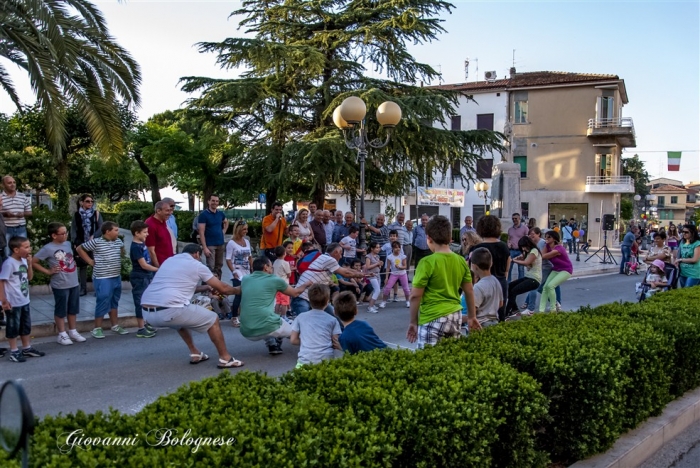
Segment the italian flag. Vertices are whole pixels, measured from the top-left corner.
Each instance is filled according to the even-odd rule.
[[[680,151],[676,152],[670,151],[666,154],[668,154],[668,171],[680,171],[680,167],[681,153]]]

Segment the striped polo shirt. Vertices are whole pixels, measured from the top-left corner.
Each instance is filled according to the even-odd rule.
[[[109,241],[101,237],[88,241],[80,246],[86,251],[94,252],[94,258],[95,264],[93,268],[93,278],[103,279],[116,277],[120,276],[121,270],[121,252],[124,245],[121,239],[118,238],[114,241]]]
[[[9,196],[3,191],[0,195],[2,198],[2,211],[19,212],[32,212],[30,200],[26,195],[20,192],[15,192],[15,196]],[[25,217],[18,218],[12,217],[10,218],[5,218],[4,220],[6,227],[16,227],[23,226],[27,223]]]

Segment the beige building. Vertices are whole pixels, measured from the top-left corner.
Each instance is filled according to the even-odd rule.
[[[511,155],[507,158],[521,165],[521,210],[536,218],[538,227],[551,227],[562,220],[574,218],[579,227],[585,229],[585,235],[596,247],[603,244],[603,216],[610,213],[619,219],[621,193],[634,193],[634,184],[632,178],[621,174],[621,154],[623,149],[637,146],[632,118],[622,117],[622,107],[629,102],[624,81],[615,75],[604,75],[552,72],[516,73],[512,68],[508,86],[509,98],[508,111],[510,126]],[[608,245],[617,244],[616,229],[608,232]]]
[[[671,223],[678,225],[686,223],[686,205],[688,190],[684,188],[672,185],[661,185],[656,188],[653,188],[650,193],[657,196],[652,209],[655,216],[652,216],[652,223],[666,227]]]

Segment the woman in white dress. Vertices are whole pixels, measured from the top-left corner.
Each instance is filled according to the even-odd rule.
[[[234,223],[233,230],[233,236],[226,246],[226,263],[232,273],[232,286],[240,286],[242,278],[251,273],[253,260],[250,242],[246,237],[248,231],[248,227],[245,220],[239,220]],[[240,327],[239,316],[240,312],[241,294],[234,296],[231,315],[232,325],[235,327]]]
[[[309,210],[303,207],[297,214],[296,218],[292,224],[297,224],[299,227],[299,234],[303,242],[315,242],[312,230],[308,220],[309,214]]]

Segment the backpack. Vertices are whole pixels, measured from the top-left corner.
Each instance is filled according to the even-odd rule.
[[[316,249],[311,249],[297,262],[296,266],[298,277],[300,277],[304,272],[308,270],[317,272],[323,270],[309,269],[310,265],[321,255],[322,255],[320,251]]]

